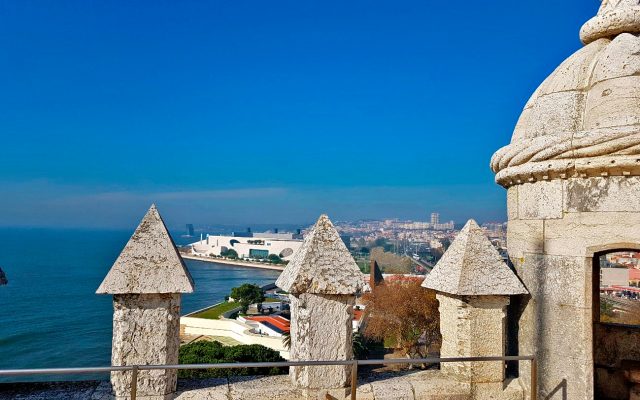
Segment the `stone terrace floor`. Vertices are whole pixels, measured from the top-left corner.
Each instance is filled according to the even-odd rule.
[[[262,377],[239,377],[193,380],[179,380],[176,400],[254,400],[267,399],[271,400],[334,399],[350,399],[347,390],[314,391],[304,391],[293,387],[287,375]],[[357,397],[362,400],[423,399],[454,400],[471,399],[471,389],[469,384],[443,375],[437,370],[399,373],[377,373],[373,375],[360,376]],[[72,382],[0,384],[0,400],[113,400],[110,383],[103,381]],[[518,381],[513,381],[505,388],[498,388],[500,395],[492,398],[511,400],[522,400],[522,392]]]

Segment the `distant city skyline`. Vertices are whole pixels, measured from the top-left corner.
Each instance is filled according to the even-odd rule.
[[[493,152],[508,143],[517,119],[529,95],[562,59],[581,47],[577,34],[581,25],[594,14],[599,4],[582,0],[519,2],[504,0],[465,3],[408,1],[402,2],[217,2],[189,3],[140,1],[134,3],[67,0],[46,5],[25,2],[3,2],[0,6],[0,133],[0,226],[133,228],[151,203],[156,203],[170,226],[179,227],[187,223],[252,224],[311,223],[323,212],[337,220],[396,218],[425,220],[434,209],[441,213],[441,220],[463,222],[472,217],[480,221],[506,220],[506,191],[496,184],[488,163]]]

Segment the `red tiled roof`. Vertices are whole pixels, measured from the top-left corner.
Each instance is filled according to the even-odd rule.
[[[246,319],[258,322],[266,322],[271,324],[279,329],[284,332],[290,332],[290,321],[285,318],[281,316],[247,316]]]

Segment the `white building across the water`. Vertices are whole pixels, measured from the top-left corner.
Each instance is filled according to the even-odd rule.
[[[200,240],[191,245],[193,253],[200,256],[218,256],[225,255],[230,250],[234,250],[237,254],[239,258],[260,259],[265,259],[272,255],[276,255],[284,260],[289,260],[302,244],[302,235],[299,233],[286,233],[270,232],[260,233],[244,232],[242,233],[234,233],[229,236],[221,236],[208,235]]]

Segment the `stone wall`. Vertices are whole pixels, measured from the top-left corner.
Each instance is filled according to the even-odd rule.
[[[539,358],[539,381],[541,394],[551,399],[570,398],[593,398],[593,379],[592,286],[593,274],[592,257],[595,252],[620,248],[640,248],[640,177],[607,177],[577,178],[521,184],[508,188],[508,251],[512,262],[531,295],[520,311],[518,339],[520,354],[536,354]],[[524,381],[528,384],[529,366],[525,365],[520,370]]]
[[[180,298],[180,294],[146,294],[144,295],[114,295],[112,362],[113,366],[128,365],[178,364]],[[150,371],[140,371],[138,377],[138,391],[141,398],[156,399],[163,399],[165,394],[173,393],[175,387],[177,376],[176,370],[154,370]],[[129,394],[131,382],[131,372],[112,372],[112,382],[115,393],[124,398]]]
[[[352,333],[353,307],[355,303],[355,297],[351,295],[324,295],[303,293],[299,295],[290,295],[292,315],[297,317],[291,319],[291,339],[296,345],[291,345],[291,360],[347,360],[352,359]],[[312,388],[341,387],[350,381],[351,366],[315,366],[313,367],[290,367],[290,374],[293,382],[301,387]],[[309,369],[315,370],[312,374]]]
[[[441,318],[440,324],[443,341],[441,347],[441,357],[474,357],[501,356],[505,355],[505,311],[509,300],[508,296],[483,297],[470,297],[458,298],[446,295],[438,294],[439,308]],[[475,383],[500,382],[504,381],[504,362],[462,362],[460,363],[448,363],[442,364],[441,369],[444,373],[454,374],[464,377]]]

